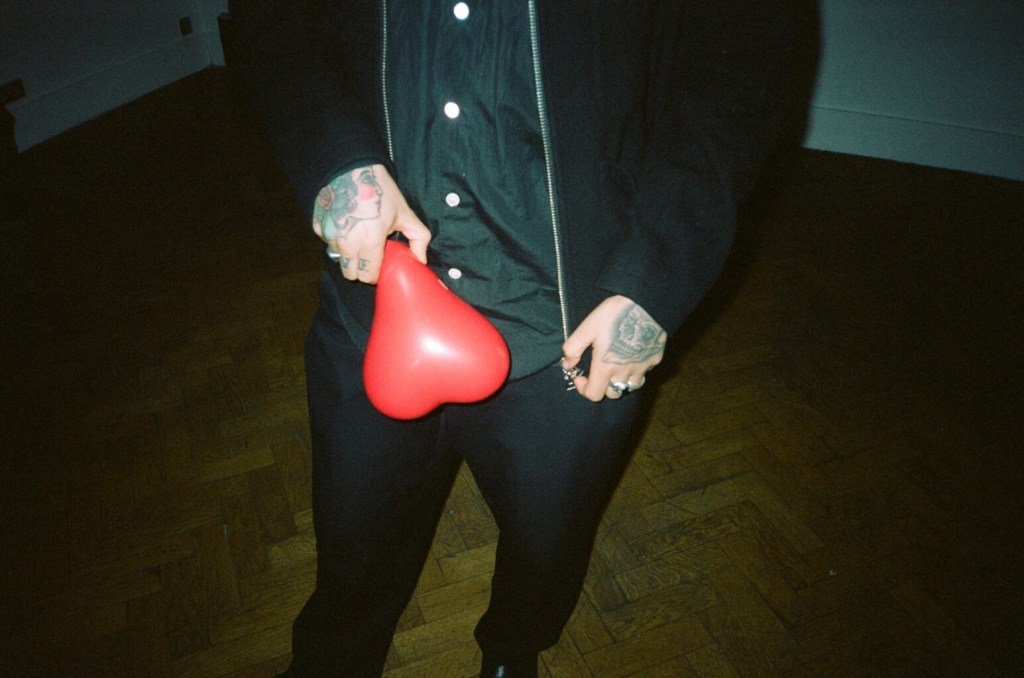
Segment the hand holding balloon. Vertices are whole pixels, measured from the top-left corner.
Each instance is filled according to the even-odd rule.
[[[447,288],[427,266],[418,261],[409,248],[394,241],[387,241],[376,290],[376,307],[364,363],[364,383],[369,400],[383,413],[397,419],[412,419],[425,415],[444,403],[468,403],[485,399],[498,390],[507,378],[510,362],[508,348],[501,334],[487,319]]]
[[[328,244],[328,253],[339,265],[342,274],[346,279],[372,284],[377,282],[386,240],[392,233],[400,233],[405,237],[417,259],[424,262],[431,233],[410,208],[404,197],[385,167],[380,164],[353,169],[339,175],[320,190],[315,202],[312,223],[313,230]]]

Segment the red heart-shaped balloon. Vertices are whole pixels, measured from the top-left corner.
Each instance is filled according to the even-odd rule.
[[[485,399],[498,390],[507,378],[510,362],[508,348],[499,331],[481,314],[447,288],[429,268],[416,259],[407,246],[388,240],[377,285],[375,310],[365,357],[363,373],[366,392],[373,405],[384,414],[397,419],[413,419],[427,414],[443,403],[468,403]]]

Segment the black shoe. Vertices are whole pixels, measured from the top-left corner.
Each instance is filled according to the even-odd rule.
[[[506,661],[484,658],[480,678],[537,678],[537,658],[535,656],[529,659],[518,658]]]

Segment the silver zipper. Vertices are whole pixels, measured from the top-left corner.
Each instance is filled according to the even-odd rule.
[[[394,152],[388,99],[387,86],[388,42],[388,13],[387,0],[381,0],[381,28],[382,32],[381,41],[381,91],[384,123],[387,149],[389,158],[394,164]]]
[[[528,0],[531,51],[537,104],[545,162],[546,181],[555,254],[556,272],[556,283],[559,298],[563,336],[566,341],[569,336],[569,322],[566,298],[561,238],[554,183],[554,173],[550,130],[543,85],[536,6],[535,0]]]

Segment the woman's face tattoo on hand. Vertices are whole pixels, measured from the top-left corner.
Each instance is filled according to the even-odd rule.
[[[360,221],[379,218],[381,202],[382,190],[371,168],[361,168],[337,177],[318,194],[314,211],[314,221],[320,225],[323,239],[345,239]]]

